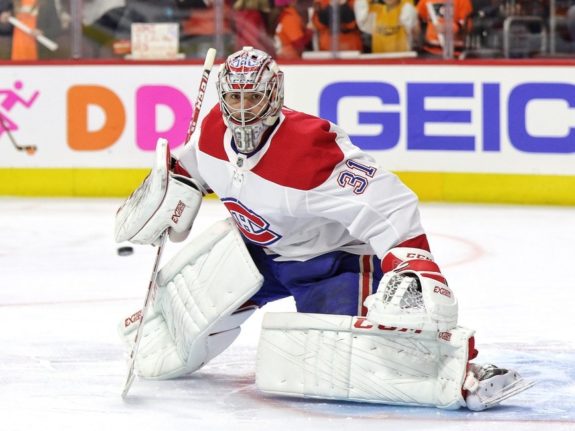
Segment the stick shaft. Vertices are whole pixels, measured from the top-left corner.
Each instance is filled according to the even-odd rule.
[[[205,61],[203,67],[202,76],[199,87],[198,93],[194,107],[192,118],[189,125],[185,143],[186,144],[188,143],[191,137],[197,126],[197,122],[207,87],[209,76],[215,60],[216,50],[213,48],[209,48],[206,55]]]

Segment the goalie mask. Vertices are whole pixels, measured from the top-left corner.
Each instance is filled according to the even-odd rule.
[[[283,104],[283,74],[279,69],[275,61],[265,52],[249,47],[243,49],[229,56],[220,68],[217,84],[219,100],[224,122],[231,131],[238,151],[245,154],[252,152],[260,145],[265,131],[275,124],[278,118]]]

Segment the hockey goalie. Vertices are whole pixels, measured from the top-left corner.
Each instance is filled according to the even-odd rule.
[[[476,362],[474,331],[458,325],[458,302],[433,256],[420,220],[417,196],[394,175],[378,166],[371,157],[354,145],[347,134],[334,123],[284,107],[284,78],[275,61],[267,53],[247,47],[227,57],[217,76],[218,104],[211,109],[177,158],[169,153],[167,142],[159,141],[155,168],[116,214],[116,240],[156,245],[165,231],[173,241],[185,241],[205,194],[215,193],[230,213],[230,218],[219,222],[184,246],[180,252],[160,269],[157,279],[158,291],[143,323],[136,314],[122,322],[121,334],[128,347],[133,345],[137,327],[143,325],[139,351],[135,360],[136,374],[147,379],[169,379],[195,372],[228,347],[239,334],[241,324],[259,307],[281,298],[293,296],[298,312],[265,314],[262,326],[256,362],[256,385],[262,392],[291,396],[452,409],[465,407],[476,412],[493,406],[533,385],[513,370]]]

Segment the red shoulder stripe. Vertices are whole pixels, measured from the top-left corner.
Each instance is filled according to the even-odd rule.
[[[218,159],[224,160],[228,160],[224,147],[223,142],[224,135],[226,130],[226,126],[223,120],[219,105],[217,103],[205,117],[202,122],[202,131],[198,145],[200,151]]]
[[[263,178],[283,186],[303,190],[310,190],[322,184],[329,178],[337,164],[343,160],[344,156],[336,141],[336,134],[330,130],[330,122],[298,111],[283,110],[285,118],[274,135],[269,149],[253,171]]]

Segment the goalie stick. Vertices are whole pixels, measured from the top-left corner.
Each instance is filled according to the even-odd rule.
[[[5,122],[3,117],[0,113],[0,128],[5,131],[9,139],[17,151],[25,151],[29,155],[33,155],[37,152],[37,147],[33,145],[18,145],[18,144],[12,134]]]
[[[207,52],[197,97],[195,102],[194,109],[184,144],[187,144],[196,128],[199,117],[199,113],[202,105],[209,78],[210,73],[215,59],[216,51],[214,48],[210,48]]]
[[[132,349],[130,353],[128,365],[128,372],[122,393],[123,399],[127,396],[135,377],[135,362],[142,334],[143,334],[144,320],[150,305],[155,295],[157,287],[156,280],[159,266],[167,235],[167,229],[161,235],[153,268],[152,273],[143,307],[140,313],[140,323],[137,329]],[[185,143],[187,143],[195,130],[207,86],[208,79],[215,60],[216,52],[215,48],[210,48],[207,52],[203,67],[202,77],[201,79],[194,109],[188,130]]]

